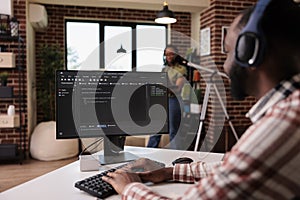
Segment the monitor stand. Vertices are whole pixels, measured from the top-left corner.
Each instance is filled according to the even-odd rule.
[[[104,145],[103,152],[104,150],[103,155],[100,155],[99,158],[100,164],[103,165],[110,164],[119,163],[131,161],[138,159],[138,156],[128,152],[124,152],[124,147],[126,136],[107,136],[103,138],[104,140],[103,147]]]

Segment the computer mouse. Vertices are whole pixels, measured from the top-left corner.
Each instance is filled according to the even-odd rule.
[[[192,159],[188,157],[180,157],[176,159],[171,163],[174,165],[179,163],[180,164],[187,164],[193,162],[193,159]]]

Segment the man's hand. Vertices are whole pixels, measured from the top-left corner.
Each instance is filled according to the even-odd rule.
[[[135,182],[149,182],[158,183],[163,182],[168,180],[172,180],[173,176],[173,169],[174,168],[170,167],[168,168],[164,168],[153,171],[142,172],[138,173],[132,173],[121,169],[114,171],[116,172],[108,173],[107,176],[103,176],[102,179],[107,182],[113,186],[117,193],[122,194],[123,191],[127,184],[129,184]]]
[[[158,183],[173,179],[173,167],[167,167],[169,168],[164,168],[153,171],[143,172],[137,173],[142,181],[145,182],[149,182]]]
[[[126,172],[123,170],[116,170],[116,171],[112,173],[108,173],[107,176],[103,176],[102,179],[107,182],[113,186],[117,193],[122,194],[123,191],[126,185],[133,182],[141,182],[141,180],[137,173],[132,173]]]
[[[137,172],[152,171],[157,170],[163,168],[164,168],[165,165],[162,163],[156,162],[153,160],[145,158],[140,158],[136,160],[131,162],[121,169],[128,172]]]

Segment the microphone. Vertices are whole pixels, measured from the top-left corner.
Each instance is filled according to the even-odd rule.
[[[228,79],[230,78],[227,76],[228,75],[222,72],[220,72],[217,70],[209,69],[193,63],[191,62],[190,62],[181,56],[179,55],[178,54],[176,58],[175,58],[178,63],[185,66],[192,67],[198,70],[202,70],[210,73],[219,75]]]
[[[181,56],[179,55],[177,55],[175,59],[175,62],[176,60],[178,64],[179,63],[181,65],[188,66],[188,60],[187,60]]]

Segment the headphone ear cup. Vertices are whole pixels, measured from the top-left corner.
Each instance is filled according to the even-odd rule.
[[[258,59],[259,41],[257,37],[255,35],[251,34],[252,35],[245,34],[241,34],[238,39],[237,42],[235,50],[235,55],[236,59],[239,63],[243,63],[243,65],[248,66],[252,66]]]
[[[265,10],[272,0],[258,0],[258,1],[251,14],[247,23],[240,33],[236,43],[235,52],[235,60],[237,64],[243,67],[258,66],[263,62],[266,47],[266,43],[263,31],[261,25],[261,21],[263,17]]]

